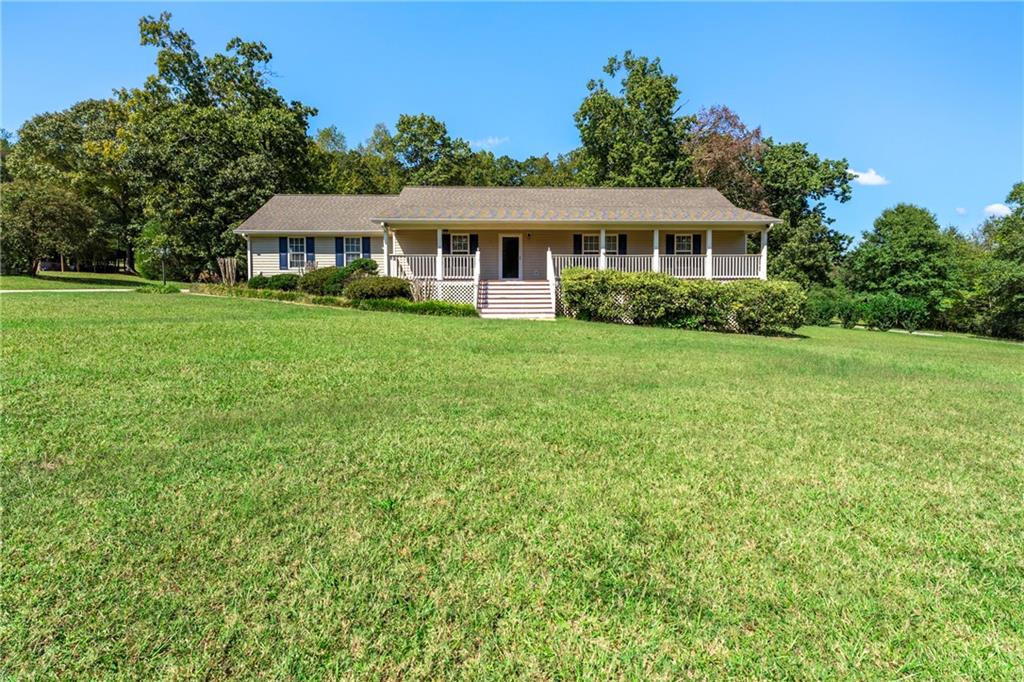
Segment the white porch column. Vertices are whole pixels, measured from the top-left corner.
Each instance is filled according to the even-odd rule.
[[[606,270],[606,228],[601,227],[599,235],[600,244],[599,247],[599,259],[598,270]]]
[[[713,257],[712,230],[708,228],[705,232],[705,247],[706,251],[705,258],[705,279],[713,279]]]
[[[390,233],[387,227],[386,223],[382,223],[383,233],[383,245],[382,249],[384,261],[384,272],[385,276],[391,276],[391,262],[390,257],[391,253],[390,242]]]
[[[760,260],[759,275],[760,279],[765,280],[767,279],[767,252],[768,228],[766,227],[761,230],[760,255]]]
[[[442,229],[437,227],[436,234],[436,279],[439,281],[443,279],[443,248]]]
[[[660,230],[656,228],[653,230],[652,271],[655,272],[660,272]]]

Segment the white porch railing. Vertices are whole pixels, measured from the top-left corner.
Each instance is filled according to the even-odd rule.
[[[713,278],[718,279],[758,278],[760,274],[761,258],[759,254],[750,254],[746,255],[713,255]]]
[[[410,279],[436,278],[436,255],[428,255],[416,254],[414,255],[391,255],[391,271],[395,276]]]
[[[624,272],[647,272],[652,270],[652,255],[624,255],[608,254],[606,257],[606,269]]]
[[[599,255],[595,254],[580,255],[578,254],[559,254],[552,257],[555,278],[560,278],[562,270],[577,267],[592,269],[598,269],[599,265]]]
[[[473,254],[447,254],[442,256],[442,279],[472,279],[474,275],[474,268],[475,258]]]
[[[675,277],[684,278],[703,278],[705,273],[705,255],[664,255],[660,257],[660,270],[664,273]]]

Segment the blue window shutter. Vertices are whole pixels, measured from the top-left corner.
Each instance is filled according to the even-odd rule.
[[[573,254],[578,255],[582,254],[582,233],[576,233],[572,235],[573,245]]]
[[[479,246],[478,234],[469,234],[469,245],[470,253],[473,254],[478,250]]]
[[[666,234],[665,251],[666,255],[674,255],[675,250],[674,234]]]
[[[315,261],[315,237],[306,237],[305,241],[306,245],[306,262]]]
[[[282,270],[288,270],[288,237],[279,237],[279,268]]]
[[[618,254],[622,255],[626,255],[628,253],[627,244],[627,236],[622,233],[618,233],[618,242],[617,246],[618,250]]]
[[[442,254],[451,254],[451,235],[446,231],[442,233]]]
[[[371,258],[371,237],[362,237],[362,258]]]
[[[344,266],[344,238],[340,237],[335,237],[335,262],[336,266],[340,267]]]
[[[694,254],[698,254],[703,253],[701,236],[696,234],[692,236],[692,250]]]

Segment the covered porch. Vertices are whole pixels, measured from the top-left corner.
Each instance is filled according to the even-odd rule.
[[[556,282],[566,268],[576,267],[627,272],[661,272],[675,277],[723,280],[767,278],[767,227],[753,233],[749,229],[725,227],[698,229],[682,227],[643,229],[595,227],[591,230],[516,228],[504,226],[497,228],[385,229],[385,271],[390,275],[415,280],[478,282],[482,280],[526,280]],[[748,250],[748,236],[753,244],[755,248]]]

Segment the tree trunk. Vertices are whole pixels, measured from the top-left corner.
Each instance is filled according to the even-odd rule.
[[[60,255],[60,261],[61,273],[65,272],[65,264],[64,255],[62,252]]]

